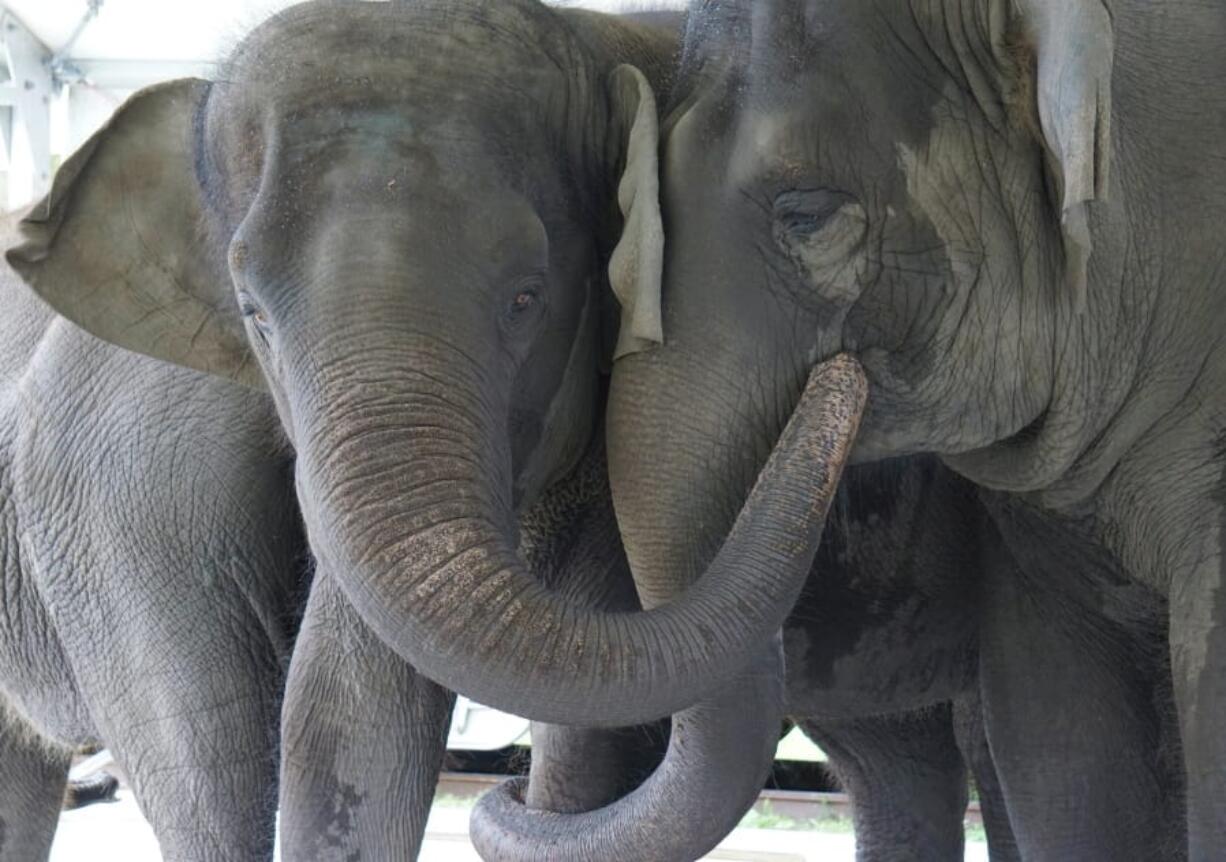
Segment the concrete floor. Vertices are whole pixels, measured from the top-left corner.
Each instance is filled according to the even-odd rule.
[[[160,862],[161,858],[152,832],[140,813],[129,791],[125,787],[115,803],[97,805],[62,815],[50,862],[94,862],[98,860],[122,860],[126,862]],[[849,834],[762,830],[738,830],[707,859],[725,862],[854,862],[854,838]],[[480,862],[467,840],[468,809],[436,806],[428,825],[426,845],[419,862]],[[986,846],[973,843],[968,845],[966,859],[970,862],[987,862]]]

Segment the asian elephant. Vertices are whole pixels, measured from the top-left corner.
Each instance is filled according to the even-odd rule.
[[[60,811],[71,755],[81,744],[105,741],[126,773],[167,860],[271,860],[277,773],[276,742],[282,683],[310,573],[292,485],[292,460],[270,400],[240,386],[124,351],[99,341],[56,315],[7,269],[0,275],[0,606],[0,861],[37,862],[47,858]],[[16,228],[11,219],[2,229],[11,244]]]
[[[1226,155],[1226,9],[1189,0],[1160,4],[1116,0],[730,0],[693,3],[681,73],[662,126],[663,346],[618,360],[608,407],[610,471],[617,512],[639,592],[664,602],[676,593],[675,580],[651,581],[661,573],[701,572],[722,538],[816,362],[850,353],[866,368],[871,396],[853,462],[932,451],[980,488],[1020,572],[990,584],[980,650],[987,737],[1023,859],[1218,858],[1226,842],[1226,608],[1222,566],[1224,378],[1221,222]],[[1186,799],[1186,829],[1172,848],[1167,825]],[[1162,734],[1168,685],[1181,732]],[[1184,768],[1170,768],[1181,741]]]
[[[282,826],[290,858],[333,858],[359,851],[385,859],[411,856],[419,824],[403,812],[426,773],[412,757],[432,744],[399,691],[418,674],[496,707],[550,721],[616,727],[680,712],[668,757],[649,785],[665,795],[708,754],[737,762],[738,789],[700,812],[722,826],[756,795],[777,732],[783,674],[775,634],[801,591],[863,402],[863,380],[855,361],[839,358],[820,367],[732,537],[694,588],[667,606],[632,612],[594,608],[534,579],[517,552],[517,517],[578,466],[600,435],[601,358],[659,340],[659,235],[656,91],[666,95],[674,49],[668,35],[592,13],[556,11],[530,0],[427,0],[387,4],[316,0],[282,12],[245,39],[214,81],[179,80],[142,92],[60,170],[48,200],[22,222],[24,241],[7,259],[54,309],[107,342],[270,392],[294,458],[297,495],[317,569],[289,674],[283,710]],[[747,715],[730,691],[760,691],[763,708]],[[621,325],[606,319],[608,285],[621,301]]]
[[[809,581],[784,630],[788,715],[824,748],[839,779],[851,795],[860,860],[962,860],[968,766],[978,784],[993,860],[1018,858],[982,730],[978,686],[978,634],[986,566],[1009,565],[973,486],[927,456],[851,468],[841,483]],[[646,775],[642,751],[661,735],[645,728],[602,737],[596,731],[534,726],[531,778],[507,783],[480,801],[472,819],[472,839],[484,858],[494,860],[606,858],[597,851],[614,842],[605,832],[606,813],[584,814],[615,802]],[[657,828],[678,831],[695,830],[683,799],[654,814]],[[551,834],[548,857],[537,847],[542,829]],[[674,859],[645,846],[641,858]],[[542,812],[585,815],[561,818]]]
[[[0,608],[0,772],[0,861],[33,862],[47,858],[61,807],[71,754],[83,743],[103,741],[113,749],[167,860],[271,860],[276,804],[279,705],[311,571],[293,487],[292,458],[270,398],[233,383],[116,348],[56,316],[7,269],[0,279],[0,540]],[[638,608],[611,509],[602,450],[586,456],[570,476],[552,484],[521,520],[524,557],[536,577],[584,605],[630,610]],[[402,664],[390,668],[379,689],[395,698],[405,758],[393,764],[403,790],[395,818],[387,822],[413,857],[421,843],[443,755],[452,695]],[[387,739],[372,745],[372,755],[387,758]],[[376,692],[367,692],[363,707],[374,709]],[[3,228],[12,243],[15,224]]]

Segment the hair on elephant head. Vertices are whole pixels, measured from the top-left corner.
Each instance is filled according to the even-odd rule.
[[[685,598],[655,613],[611,614],[579,607],[531,579],[515,551],[515,510],[575,462],[591,441],[599,411],[599,318],[608,279],[602,273],[620,231],[610,277],[625,308],[619,355],[659,342],[658,293],[662,258],[657,186],[657,118],[650,74],[662,84],[652,32],[583,12],[563,13],[529,0],[355,4],[321,0],[290,8],[243,41],[215,81],[181,80],[140,92],[61,170],[50,196],[23,221],[24,244],[8,253],[11,264],[62,314],[121,346],[270,390],[297,453],[297,485],[313,551],[379,638],[428,677],[486,703],[543,720],[619,725],[654,719],[691,704],[758,656],[794,602],[813,553],[828,498],[855,422],[858,379],[842,365],[815,382],[816,402],[834,387],[843,397],[797,418],[794,448],[764,480],[761,505],[746,507],[746,528]],[[805,538],[782,547],[753,526],[784,520]]]

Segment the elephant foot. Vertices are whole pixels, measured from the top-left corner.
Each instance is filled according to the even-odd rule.
[[[68,782],[62,805],[64,811],[75,810],[96,803],[114,801],[119,785],[118,779],[106,772],[98,772],[84,778]]]

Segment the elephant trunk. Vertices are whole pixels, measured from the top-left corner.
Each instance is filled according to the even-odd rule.
[[[676,601],[648,611],[610,614],[580,606],[537,583],[516,554],[505,429],[456,404],[447,368],[406,371],[394,375],[312,374],[327,408],[297,419],[300,494],[314,551],[335,573],[346,596],[379,637],[424,675],[486,704],[539,720],[578,725],[622,726],[654,720],[692,705],[743,669],[777,632],[802,587],[820,539],[825,515],[853,440],[867,392],[862,372],[855,360],[842,356],[816,370],[800,405],[722,550],[700,580]],[[474,368],[471,389],[481,376]]]
[[[772,762],[783,718],[782,651],[778,637],[744,674],[712,698],[675,716],[665,760],[643,785],[619,801],[598,810],[575,814],[540,811],[527,807],[528,783],[523,779],[510,780],[484,796],[474,810],[470,826],[471,839],[483,859],[501,862],[568,862],[580,859],[691,860],[705,856],[737,825],[763,788]]]

